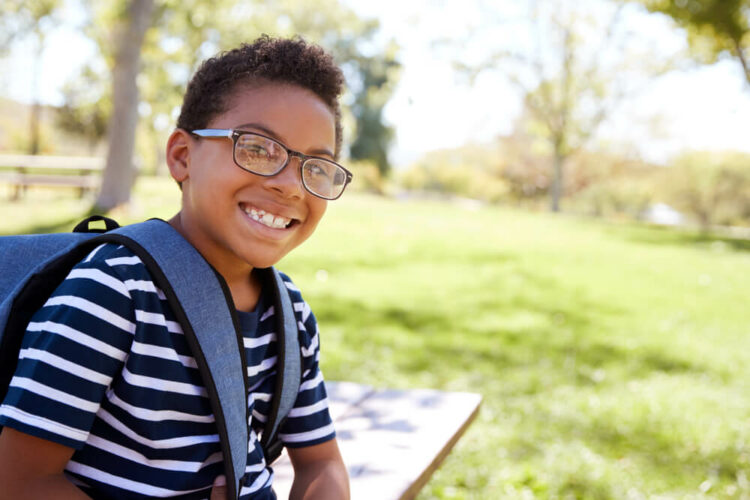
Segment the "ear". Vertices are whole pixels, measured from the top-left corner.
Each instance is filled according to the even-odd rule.
[[[170,173],[174,180],[180,183],[186,180],[189,176],[190,155],[193,143],[193,139],[188,132],[182,129],[175,129],[169,137],[166,146],[166,161],[168,165]]]

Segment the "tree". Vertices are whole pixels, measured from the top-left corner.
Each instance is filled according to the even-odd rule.
[[[355,143],[365,145],[364,135],[370,140],[369,147],[359,155],[374,160],[384,172],[388,169],[386,152],[393,131],[382,123],[382,110],[393,90],[397,76],[396,45],[391,44],[381,52],[375,39],[378,29],[378,22],[363,20],[336,0],[281,0],[277,2],[216,0],[209,4],[201,0],[107,0],[92,5],[88,33],[96,42],[115,79],[112,90],[100,95],[101,103],[112,103],[108,129],[110,148],[101,192],[96,203],[98,209],[106,209],[127,201],[134,176],[132,156],[135,133],[129,135],[138,120],[140,152],[153,159],[152,165],[160,165],[164,139],[174,121],[188,79],[202,60],[223,49],[228,49],[266,33],[282,36],[301,35],[308,40],[319,43],[331,51],[344,69],[351,91],[344,101],[355,113],[357,128]],[[75,118],[79,129],[97,133],[96,122],[108,111],[91,107],[75,117],[70,108],[67,115]],[[91,96],[70,94],[70,104],[80,103],[85,107]],[[84,78],[94,77],[97,73],[89,67]]]
[[[688,40],[695,57],[702,62],[713,63],[723,54],[729,54],[740,63],[749,89],[750,87],[750,0],[635,0],[645,6],[649,11],[662,13],[669,16],[680,26],[687,30]]]
[[[703,231],[709,231],[714,224],[731,225],[747,225],[750,221],[750,155],[741,153],[722,153],[695,152],[684,154],[676,159],[673,166],[664,169],[661,189],[668,203],[682,212],[691,216],[697,221]]]
[[[31,88],[32,94],[32,102],[30,120],[30,127],[29,154],[35,155],[39,153],[40,147],[40,138],[39,134],[41,109],[38,95],[38,91],[41,68],[41,59],[45,46],[45,41],[47,30],[54,21],[60,4],[59,0],[33,0],[27,1],[9,0],[0,10],[4,35],[0,36],[0,41],[2,45],[0,52],[5,52],[13,41],[24,36],[32,36],[35,46],[34,50]]]
[[[153,0],[131,0],[115,6],[111,36],[114,53],[112,69],[112,85],[113,109],[108,128],[108,151],[101,189],[95,203],[95,209],[105,211],[129,201],[131,188],[135,178],[133,162],[133,154],[135,142],[135,132],[138,116],[138,98],[137,77],[139,73],[140,53],[146,31],[151,24]]]
[[[353,160],[369,160],[376,164],[381,175],[386,176],[391,169],[387,154],[394,135],[393,128],[384,122],[383,111],[394,90],[399,77],[400,64],[397,59],[399,47],[394,41],[377,42],[379,24],[377,20],[360,18],[355,12],[337,0],[280,0],[275,2],[258,2],[253,11],[253,17],[265,32],[286,36],[298,34],[311,41],[318,43],[331,52],[342,67],[347,80],[348,95],[344,96],[344,103],[353,116],[355,124],[351,139],[350,156]]]
[[[484,59],[476,63],[460,61],[456,66],[473,80],[480,74],[489,71],[501,72],[523,98],[523,115],[517,123],[526,134],[543,139],[547,145],[551,165],[550,204],[551,211],[559,211],[565,184],[565,166],[570,156],[590,143],[602,124],[627,97],[632,97],[647,81],[671,68],[671,61],[655,58],[651,47],[634,37],[623,22],[623,9],[606,2],[585,1],[574,3],[560,1],[532,2],[526,19],[515,23],[515,27],[526,27],[514,49],[497,47]],[[496,16],[497,12],[488,12],[485,17]]]
[[[388,150],[394,135],[393,127],[384,124],[383,111],[394,90],[401,64],[396,60],[397,46],[392,42],[384,53],[376,57],[355,55],[350,63],[356,67],[357,83],[349,82],[353,87],[354,101],[351,108],[356,120],[356,136],[350,147],[350,156],[352,160],[370,160],[376,164],[381,177],[386,177],[391,169],[388,157]]]
[[[502,167],[498,162],[498,156],[495,146],[471,143],[460,147],[437,150],[426,153],[406,170],[400,173],[400,185],[408,190],[439,193],[444,196],[456,196],[491,203],[495,203],[508,198],[511,187],[507,181],[496,174]]]
[[[43,37],[46,30],[49,26],[57,12],[60,2],[56,0],[5,0],[0,6],[0,55],[5,55],[15,41],[31,34],[36,38]]]
[[[106,137],[108,124],[111,114],[111,93],[106,80],[88,65],[76,79],[65,84],[62,90],[64,101],[63,105],[57,109],[56,122],[60,128],[64,128],[67,133],[75,134],[87,140],[90,154],[93,155],[97,145]]]

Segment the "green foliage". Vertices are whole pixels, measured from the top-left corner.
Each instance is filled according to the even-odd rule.
[[[595,221],[444,202],[406,202],[349,193],[330,206],[315,235],[278,266],[296,280],[321,324],[321,365],[328,380],[350,380],[382,387],[423,387],[482,393],[484,401],[478,418],[420,494],[419,499],[501,499],[746,498],[750,493],[750,404],[746,297],[750,292],[750,243],[678,231],[604,224]],[[0,198],[0,233],[71,228],[87,207],[72,196],[50,199],[35,191],[19,205]],[[115,214],[122,222],[172,215],[179,205],[179,191],[171,181],[142,177],[134,193],[139,212]]]
[[[87,141],[91,152],[106,137],[107,127],[111,111],[110,89],[105,85],[105,79],[94,71],[91,66],[86,66],[75,80],[66,83],[63,88],[64,103],[56,112],[55,121],[56,125],[67,133],[77,135]]]
[[[574,212],[611,219],[618,218],[624,218],[633,220],[641,218],[644,212],[655,199],[651,188],[653,183],[639,179],[630,179],[616,178],[610,180],[598,182],[588,187],[570,200],[570,206]]]
[[[571,157],[565,190],[569,198],[567,205],[573,212],[611,219],[626,219],[635,220],[640,219],[645,210],[657,199],[654,187],[658,182],[658,167],[644,163],[638,160],[631,160],[615,155],[581,151]]]
[[[514,192],[525,197],[545,193],[550,196],[550,208],[557,212],[570,184],[566,179],[570,157],[591,143],[602,123],[629,97],[633,96],[641,86],[670,67],[668,56],[654,53],[651,47],[633,35],[622,20],[620,6],[610,2],[577,2],[550,1],[546,2],[529,2],[528,14],[515,23],[526,30],[515,43],[502,46],[503,37],[485,33],[480,29],[469,35],[462,35],[457,44],[465,45],[466,39],[483,41],[482,52],[490,54],[478,63],[464,62],[464,51],[459,52],[459,67],[473,78],[483,72],[498,72],[517,88],[523,100],[522,112],[516,123],[516,133],[526,135],[536,142],[542,142],[548,153],[545,158],[546,168],[537,161],[528,162],[529,174],[519,170],[521,164],[511,164],[508,173],[514,184]],[[498,13],[501,9],[489,2],[478,2],[484,14],[508,21]],[[489,30],[496,30],[496,26],[488,22]],[[526,182],[531,174],[534,182]]]
[[[394,134],[393,127],[384,123],[383,110],[392,95],[399,77],[400,65],[397,59],[399,46],[392,40],[381,43],[377,41],[379,24],[376,20],[359,18],[354,11],[335,0],[319,0],[302,2],[298,0],[286,0],[272,3],[260,2],[251,15],[265,32],[286,36],[298,34],[325,47],[332,52],[344,71],[347,81],[349,94],[344,97],[344,110],[354,117],[350,140],[350,157],[355,161],[368,161],[376,164],[382,177],[387,177],[391,167],[387,155]]]
[[[386,178],[384,178],[377,164],[371,161],[352,161],[346,163],[346,168],[353,172],[354,178],[350,186],[347,187],[347,193],[351,191],[367,192],[373,194],[377,194],[382,195],[387,193],[388,189]]]
[[[702,227],[706,229],[715,224],[726,225],[750,225],[750,155],[743,153],[725,153],[721,154],[705,152],[698,153],[687,153],[677,159],[672,167],[666,168],[662,174],[663,193],[668,203],[684,213],[693,217]]]
[[[695,56],[704,62],[713,64],[722,53],[729,53],[739,61],[742,66],[749,86],[750,86],[750,22],[750,0],[637,0],[653,12],[658,12],[668,15],[680,26],[687,29],[689,43]]]
[[[45,31],[54,23],[60,4],[60,0],[4,0],[0,5],[0,55],[4,55],[14,41],[21,39],[31,34],[37,39],[38,44],[42,45]]]
[[[399,176],[400,185],[408,190],[432,192],[469,198],[489,202],[497,202],[507,197],[510,187],[498,174],[499,169],[497,150],[494,148],[478,144],[472,144],[458,148],[427,153],[424,157]]]
[[[548,196],[553,174],[551,170],[551,153],[548,142],[539,136],[538,131],[526,130],[519,124],[511,135],[499,138],[499,147],[498,158],[502,159],[500,175],[508,184],[510,197],[513,201],[530,200],[536,200]]]
[[[47,123],[40,123],[37,128],[35,140],[33,142],[27,130],[23,129],[13,128],[8,132],[8,146],[10,151],[17,151],[26,154],[33,150],[37,154],[53,154],[55,151],[54,138],[54,131]]]
[[[369,160],[375,163],[383,176],[390,170],[387,152],[393,137],[393,129],[384,123],[382,113],[385,105],[391,96],[398,78],[397,46],[392,41],[382,45],[376,41],[379,27],[377,21],[360,19],[351,9],[344,6],[337,0],[318,0],[306,2],[287,0],[276,2],[221,0],[208,3],[203,0],[156,0],[151,29],[147,32],[141,56],[142,68],[138,81],[140,95],[138,149],[146,171],[159,171],[163,166],[161,151],[178,112],[187,81],[203,59],[251,40],[264,33],[280,36],[300,35],[327,48],[345,69],[350,95],[345,97],[345,112],[353,115],[351,137],[351,157],[356,160]],[[108,86],[110,76],[100,70],[95,61],[68,87],[79,89],[84,82],[96,92],[67,92],[65,118],[73,123],[75,129],[91,136],[92,142],[101,130],[91,126],[108,117],[111,106],[111,90]],[[101,55],[111,69],[114,60],[112,30],[122,17],[123,1],[107,0],[90,5],[87,32],[99,45]]]
[[[536,137],[516,130],[513,135],[499,138],[495,146],[473,145],[427,154],[399,176],[400,185],[407,190],[428,191],[471,198],[493,203],[501,202],[532,207],[538,206],[540,201],[548,195],[552,177],[547,144]],[[567,159],[564,193],[567,199],[565,206],[574,212],[595,216],[637,219],[653,200],[656,167],[640,162],[605,153],[580,150]]]
[[[390,164],[388,158],[388,149],[394,137],[393,127],[385,124],[383,117],[383,110],[394,90],[398,77],[400,66],[396,58],[397,52],[397,45],[392,41],[384,53],[376,57],[368,56],[356,56],[352,58],[352,64],[357,67],[358,81],[354,91],[354,101],[350,108],[356,119],[356,136],[350,147],[350,157],[354,160],[371,160],[378,166],[381,176],[387,175],[390,170]]]
[[[5,53],[14,39],[24,39],[34,43],[35,51],[31,62],[33,67],[31,87],[33,103],[30,109],[30,127],[27,153],[34,155],[40,153],[42,149],[40,133],[41,106],[38,100],[41,56],[44,49],[47,30],[56,22],[60,4],[59,0],[36,0],[26,1],[10,0],[0,8],[0,27],[4,29],[0,31],[0,54]]]

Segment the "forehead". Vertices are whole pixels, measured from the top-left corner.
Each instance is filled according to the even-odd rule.
[[[314,146],[319,149],[323,147],[333,152],[336,143],[335,130],[335,117],[333,112],[323,100],[310,90],[294,85],[269,82],[259,85],[239,87],[228,96],[225,105],[225,111],[210,121],[211,128],[240,128],[248,124],[257,124],[290,147],[306,148]]]

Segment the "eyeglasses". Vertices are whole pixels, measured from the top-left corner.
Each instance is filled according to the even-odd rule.
[[[307,155],[290,149],[274,139],[252,132],[229,129],[200,129],[189,132],[195,136],[207,138],[230,138],[233,142],[233,158],[236,165],[247,171],[261,176],[270,177],[278,174],[287,166],[292,157],[299,157],[302,183],[306,190],[317,197],[328,200],[335,200],[343,194],[345,188],[352,180],[353,174],[342,166],[332,161],[322,158]]]

